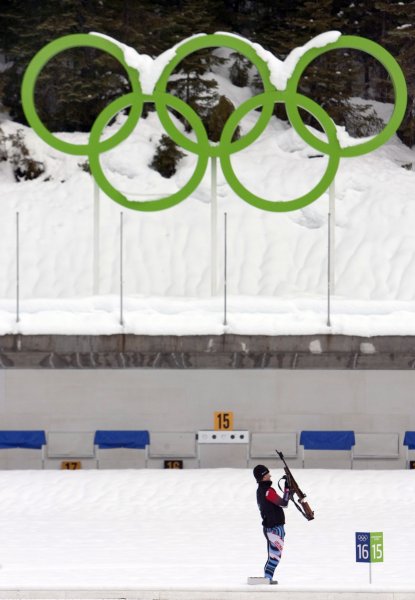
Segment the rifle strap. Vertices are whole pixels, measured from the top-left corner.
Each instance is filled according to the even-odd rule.
[[[290,494],[290,498],[291,500],[302,515],[308,520],[307,516],[300,504],[295,501],[293,494]]]
[[[294,498],[294,494],[291,490],[289,498],[293,503],[299,512],[308,520],[308,518],[304,510],[301,506],[301,504],[297,503],[295,499]],[[283,491],[280,484],[280,483],[283,478],[281,478],[278,482],[278,488],[279,488],[282,493]]]

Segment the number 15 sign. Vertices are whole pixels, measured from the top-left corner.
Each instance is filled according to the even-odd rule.
[[[371,584],[371,562],[383,562],[384,558],[383,543],[383,532],[355,532],[356,552],[356,562],[363,562],[370,563],[369,576]]]

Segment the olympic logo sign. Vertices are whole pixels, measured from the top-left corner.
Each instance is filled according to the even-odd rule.
[[[72,155],[82,155],[88,157],[92,174],[102,191],[116,202],[128,208],[143,211],[155,211],[169,208],[189,197],[201,182],[211,157],[218,157],[225,178],[232,189],[240,198],[259,209],[278,212],[300,209],[318,199],[328,188],[335,176],[342,157],[356,157],[370,152],[381,146],[395,133],[403,118],[406,109],[407,95],[405,78],[398,64],[391,54],[378,44],[365,38],[354,36],[342,36],[335,41],[324,46],[307,50],[296,64],[284,90],[279,90],[272,84],[268,65],[249,42],[239,37],[220,33],[189,38],[176,47],[175,56],[165,65],[151,95],[143,92],[139,71],[127,64],[122,49],[109,39],[93,34],[75,34],[62,37],[48,44],[34,56],[25,73],[22,85],[22,103],[27,120],[40,137],[53,148]],[[389,121],[378,135],[352,146],[342,147],[339,142],[335,124],[325,111],[315,102],[297,91],[301,76],[310,63],[327,51],[346,48],[363,51],[379,61],[388,72],[394,87],[395,103],[393,112]],[[131,92],[111,102],[99,115],[92,126],[87,144],[76,144],[61,140],[47,129],[37,114],[34,98],[36,81],[45,64],[60,52],[77,47],[90,47],[104,51],[119,61],[124,68],[131,86]],[[153,103],[164,129],[174,142],[197,157],[196,167],[188,182],[178,191],[165,198],[139,202],[129,199],[112,185],[106,176],[100,162],[100,155],[114,148],[131,134],[141,117],[144,103]],[[288,201],[269,200],[256,195],[240,182],[232,166],[231,157],[249,146],[262,134],[270,120],[276,103],[284,103],[291,125],[305,142],[328,157],[326,169],[320,181],[307,194]],[[230,116],[224,126],[218,144],[210,144],[204,125],[195,111],[179,98],[166,92],[168,80],[175,68],[189,54],[209,47],[226,47],[243,55],[255,66],[262,80],[264,91],[242,103]],[[237,140],[231,140],[240,120],[250,112],[259,108],[261,112],[253,128]],[[112,137],[101,139],[103,130],[116,115],[127,108],[131,109],[126,120]],[[324,129],[327,140],[320,139],[304,124],[299,111],[300,107],[312,115]],[[193,129],[197,141],[190,139],[176,128],[171,118],[169,108],[182,115]]]

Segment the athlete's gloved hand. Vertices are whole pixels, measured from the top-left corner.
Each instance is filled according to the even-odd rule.
[[[285,506],[289,504],[288,503],[290,498],[290,488],[286,487],[284,489],[283,497],[283,501]]]

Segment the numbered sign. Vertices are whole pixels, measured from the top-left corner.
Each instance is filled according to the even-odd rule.
[[[183,469],[183,460],[176,459],[170,460],[172,459],[168,460],[164,460],[164,469]]]
[[[81,469],[81,461],[62,461],[61,464],[61,469],[66,470],[76,470]]]
[[[356,562],[370,562],[370,532],[356,532],[355,536],[356,544]]]
[[[233,412],[214,412],[214,430],[218,431],[227,430],[233,430]]]
[[[365,562],[369,563],[376,562],[383,562],[384,558],[383,541],[383,532],[356,532],[355,536],[356,544],[356,562]]]
[[[384,553],[383,548],[383,532],[371,532],[370,537],[370,556],[371,562],[383,562]]]

